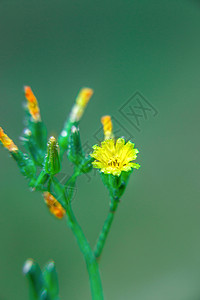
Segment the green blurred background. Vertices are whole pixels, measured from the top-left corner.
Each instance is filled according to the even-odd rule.
[[[18,138],[22,132],[24,113],[22,107],[24,100],[22,89],[24,84],[31,86],[39,101],[43,119],[48,127],[49,135],[53,134],[58,135],[68,114],[80,87],[87,86],[94,88],[95,93],[81,122],[81,130],[82,140],[92,145],[95,141],[94,134],[100,127],[100,117],[105,114],[110,114],[124,126],[133,135],[136,146],[141,150],[137,161],[143,166],[140,170],[134,172],[119,208],[101,260],[101,272],[106,300],[200,300],[200,191],[199,187],[200,173],[200,138],[199,129],[200,93],[200,1],[154,1],[145,0],[123,1],[66,1],[0,0],[0,124],[16,143],[20,144]],[[29,192],[26,181],[20,174],[14,162],[2,147],[0,153],[0,184],[1,198],[0,221],[0,300],[28,299],[28,285],[22,273],[22,267],[25,260],[30,257],[43,265],[50,259],[55,260],[59,277],[61,299],[90,299],[90,294],[87,274],[84,262],[70,230],[66,226],[65,221],[56,220],[49,214],[40,194]],[[78,182],[77,193],[72,205],[90,242],[94,244],[107,212],[109,199],[108,194],[97,174],[92,173],[91,180],[84,176]],[[137,90],[159,111],[156,117],[149,111],[147,120],[140,118],[140,133],[118,111]],[[67,165],[63,169],[63,174],[69,172]]]

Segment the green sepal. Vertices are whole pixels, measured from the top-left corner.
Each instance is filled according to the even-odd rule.
[[[18,150],[19,151],[15,151],[11,152],[12,157],[14,158],[17,163],[21,173],[26,177],[31,179],[35,177],[36,175],[36,167],[33,161],[28,155],[23,153],[22,151]]]
[[[25,263],[23,268],[23,272],[27,277],[29,282],[29,286],[30,294],[31,299],[36,300],[41,299],[43,298],[40,298],[43,292],[46,288],[44,279],[40,268],[38,264],[31,259],[28,259]]]
[[[44,168],[45,172],[51,175],[55,175],[55,174],[59,173],[60,169],[61,169],[59,153],[59,148],[58,143],[57,143],[55,138],[54,137],[50,137],[47,147],[47,153],[45,157],[44,166]]]
[[[123,171],[121,174],[121,183],[123,183],[127,185],[127,184],[129,180],[130,176],[132,173],[134,169],[131,169],[131,170],[127,172]]]
[[[104,185],[106,186],[109,191],[109,192],[111,199],[118,200],[120,199],[124,192],[126,188],[128,181],[129,177],[133,170],[132,170],[128,172],[120,172],[122,173],[118,176],[115,176],[111,174],[105,174],[102,172],[100,172],[101,177]]]
[[[78,165],[82,162],[83,158],[83,152],[81,144],[80,135],[78,126],[73,125],[71,128],[69,138],[68,144],[67,155],[68,158],[73,164]]]
[[[50,261],[50,262],[46,264],[43,270],[43,276],[46,282],[47,288],[50,295],[52,299],[57,300],[59,297],[59,289],[57,273],[55,268],[55,264],[54,261]]]
[[[112,188],[113,190],[114,188],[114,190],[119,188],[121,184],[121,175],[119,176],[115,176],[111,174],[107,175],[109,176],[109,182]]]
[[[110,174],[104,174],[103,172],[99,171],[102,181],[105,186],[109,191],[111,193],[112,190],[109,179],[110,178]]]

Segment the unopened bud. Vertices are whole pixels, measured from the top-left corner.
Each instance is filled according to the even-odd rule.
[[[71,129],[70,135],[69,138],[69,142],[67,154],[69,160],[74,163],[74,164],[79,165],[83,157],[83,155],[80,138],[79,129],[79,128],[74,125],[73,125]]]
[[[59,147],[57,142],[55,138],[55,137],[51,136],[47,145],[47,153],[45,158],[44,167],[45,172],[51,175],[57,174],[60,170],[60,164],[59,151]]]
[[[25,263],[23,267],[23,272],[26,276],[28,279],[31,290],[37,299],[41,299],[40,297],[44,290],[45,286],[44,278],[43,277],[42,272],[39,266],[36,262],[31,259],[28,259]]]
[[[111,117],[108,114],[107,116],[103,116],[101,119],[101,122],[103,126],[104,136],[105,141],[107,139],[113,138],[114,137],[113,133],[113,129]]]
[[[93,90],[89,88],[82,88],[78,95],[76,99],[76,102],[72,109],[70,116],[70,121],[71,123],[78,122],[81,118],[90,99],[93,94]]]
[[[0,140],[4,147],[7,149],[11,152],[17,152],[18,150],[18,148],[10,138],[6,135],[1,127],[0,128]]]
[[[27,100],[27,105],[29,112],[30,113],[32,117],[35,122],[41,122],[40,111],[37,100],[30,87],[29,86],[25,86],[24,88],[25,96]]]
[[[43,195],[45,202],[46,203],[48,207],[50,212],[57,218],[59,219],[63,218],[65,214],[65,210],[52,194],[51,194],[48,192],[44,192]]]

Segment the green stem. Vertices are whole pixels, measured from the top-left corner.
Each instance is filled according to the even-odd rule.
[[[114,217],[116,211],[118,206],[119,200],[112,200],[110,204],[110,208],[109,211],[107,218],[104,223],[103,227],[98,239],[95,247],[94,254],[97,260],[98,259],[99,259],[102,253],[105,243],[106,240],[112,224]]]
[[[82,253],[84,257],[86,264],[89,276],[90,282],[91,291],[93,300],[104,300],[102,286],[99,272],[99,268],[92,250],[84,234],[75,217],[71,208],[70,203],[67,210],[68,222],[68,224],[76,238],[77,242]]]

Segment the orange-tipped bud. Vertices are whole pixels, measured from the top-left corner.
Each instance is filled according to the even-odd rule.
[[[93,94],[93,90],[89,88],[82,88],[77,97],[76,102],[79,105],[83,107],[85,107],[89,101],[90,99]]]
[[[0,128],[0,140],[4,147],[7,149],[11,152],[17,152],[18,150],[18,148],[10,138],[6,135],[1,127]]]
[[[40,111],[37,100],[30,87],[29,86],[25,86],[24,88],[25,96],[28,102],[27,105],[29,112],[31,115],[34,121],[37,122],[41,121],[40,112]]]
[[[101,119],[101,122],[103,126],[104,136],[105,140],[108,139],[115,137],[113,135],[113,129],[111,117],[108,114],[107,116],[103,116]]]
[[[48,192],[44,192],[43,194],[45,202],[47,205],[50,211],[56,218],[61,219],[63,218],[66,212],[65,211],[65,210],[52,194],[51,194]]]
[[[89,101],[93,94],[93,90],[89,88],[82,88],[78,95],[76,99],[76,102],[72,109],[70,116],[70,121],[72,122],[76,122],[80,120],[82,116]]]

